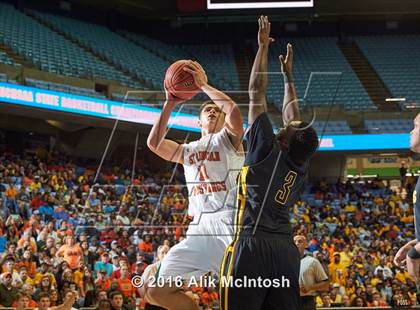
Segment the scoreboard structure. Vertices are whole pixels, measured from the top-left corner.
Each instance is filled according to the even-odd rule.
[[[220,10],[227,9],[250,9],[273,8],[312,8],[314,5],[314,0],[265,0],[261,1],[255,0],[244,0],[240,1],[236,0],[207,0],[207,10],[216,9]]]

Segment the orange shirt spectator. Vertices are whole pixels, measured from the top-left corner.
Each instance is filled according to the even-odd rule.
[[[127,265],[123,265],[120,270],[121,272],[121,276],[120,278],[116,280],[120,289],[125,297],[135,296],[136,290],[132,284],[131,279],[128,275],[129,275],[128,271],[128,267]]]
[[[107,275],[105,270],[101,270],[97,279],[95,282],[95,284],[98,290],[99,289],[105,290],[107,291],[111,289],[111,281]]]
[[[17,192],[16,188],[12,185],[10,185],[10,187],[6,190],[5,194],[7,198],[12,199],[16,198]]]
[[[66,244],[62,245],[56,254],[56,257],[64,256],[64,259],[68,264],[71,269],[75,269],[79,267],[79,263],[83,257],[83,252],[79,245],[75,244],[75,240],[73,236],[68,236],[66,239]]]
[[[127,278],[123,279],[121,278],[116,280],[118,283],[119,288],[122,292],[125,297],[129,297],[134,295],[136,290],[135,289],[132,284],[131,280]]]
[[[151,253],[153,250],[152,243],[150,241],[150,235],[145,235],[143,239],[139,244],[139,249],[144,253]]]

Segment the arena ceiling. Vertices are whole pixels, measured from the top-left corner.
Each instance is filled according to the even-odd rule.
[[[420,0],[319,0],[315,0],[315,7],[312,11],[313,14],[320,18],[332,19],[337,18],[342,18],[343,16],[369,19],[374,18],[386,19],[390,18],[394,19],[416,17],[420,16]],[[205,16],[224,15],[254,15],[261,12],[245,10],[240,12],[226,11],[212,12],[210,13],[205,11],[192,13],[180,13],[176,5],[179,0],[92,0],[88,1],[84,0],[65,0],[65,1],[93,7],[99,10],[115,10],[124,15],[135,16],[142,18],[165,19],[175,19],[185,15]],[[276,10],[278,14],[287,14],[297,15],[300,11],[288,11]],[[184,3],[200,1],[206,0],[183,0]]]

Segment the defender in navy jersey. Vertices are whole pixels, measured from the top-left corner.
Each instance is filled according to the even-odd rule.
[[[300,309],[299,277],[300,263],[300,255],[293,241],[292,232],[289,217],[289,210],[297,200],[308,173],[309,160],[318,147],[318,136],[312,127],[299,120],[299,109],[292,74],[293,52],[291,45],[288,45],[286,58],[280,57],[282,71],[285,79],[285,92],[283,108],[283,120],[285,126],[276,136],[266,112],[267,64],[268,45],[273,39],[269,38],[270,26],[267,17],[261,15],[259,22],[258,43],[259,47],[251,73],[249,89],[250,103],[248,120],[250,128],[246,135],[248,149],[244,165],[238,177],[237,208],[235,219],[235,239],[226,250],[221,269],[222,276],[220,289],[221,309],[226,310],[232,309],[236,310],[281,309],[293,310]],[[258,281],[247,281],[247,279],[260,279],[265,280],[265,286]]]
[[[398,251],[394,258],[394,262],[397,266],[402,267],[406,266],[410,275],[418,282],[420,281],[420,178],[419,176],[413,195],[415,233],[416,239],[410,241],[402,247]],[[416,153],[420,153],[420,114],[418,114],[414,120],[414,129],[410,133],[410,150]]]

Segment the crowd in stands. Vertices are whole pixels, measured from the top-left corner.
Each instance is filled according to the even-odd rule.
[[[105,167],[95,181],[96,170],[56,152],[48,152],[42,149],[33,154],[4,151],[0,152],[0,247],[2,272],[0,278],[0,307],[37,307],[44,309],[74,302],[73,308],[94,307],[102,309],[142,309],[145,301],[131,282],[133,276],[142,274],[145,268],[156,260],[156,251],[160,245],[172,246],[184,238],[187,221],[186,213],[187,197],[181,173],[175,174],[174,186],[167,186],[170,175],[148,170],[147,164],[139,165],[132,179],[131,170],[124,167]],[[391,261],[399,246],[414,238],[413,213],[411,199],[413,180],[406,180],[408,191],[394,191],[380,179],[369,182],[352,182],[332,184],[321,182],[305,193],[291,213],[296,232],[308,236],[310,241],[308,253],[319,259],[330,277],[331,287],[329,292],[320,294],[316,299],[318,307],[344,306],[397,306],[417,304],[416,285],[406,271],[395,267]],[[190,291],[191,296],[205,309],[218,308],[218,289],[194,287]]]
[[[413,209],[411,197],[415,180],[413,176],[406,180],[406,188],[391,188],[389,182],[385,182],[377,178],[369,182],[356,181],[343,183],[329,184],[322,182],[313,187],[310,195],[304,195],[304,199],[295,206],[293,214],[293,220],[296,232],[310,237],[308,252],[321,262],[330,279],[330,291],[319,294],[316,299],[317,307],[335,307],[339,306],[367,307],[390,306],[394,307],[418,305],[416,283],[409,275],[407,271],[397,267],[393,263],[393,258],[399,248],[409,240],[414,239]]]
[[[95,170],[77,163],[56,152],[48,154],[45,150],[39,150],[36,154],[25,155],[6,152],[0,153],[0,246],[2,273],[0,279],[0,305],[4,307],[16,306],[20,298],[28,299],[32,307],[38,306],[48,297],[50,305],[55,306],[63,302],[68,291],[78,292],[74,308],[99,306],[117,308],[114,304],[123,300],[125,308],[130,309],[143,305],[144,301],[132,284],[130,279],[135,275],[141,275],[146,266],[154,262],[157,248],[161,245],[171,246],[183,238],[185,231],[185,213],[186,203],[184,186],[164,187],[164,194],[160,197],[162,187],[170,175],[149,172],[146,166],[142,166],[131,181],[131,170],[118,167],[103,171],[93,184]],[[211,306],[216,296],[211,290],[197,288],[191,293],[202,304]]]

